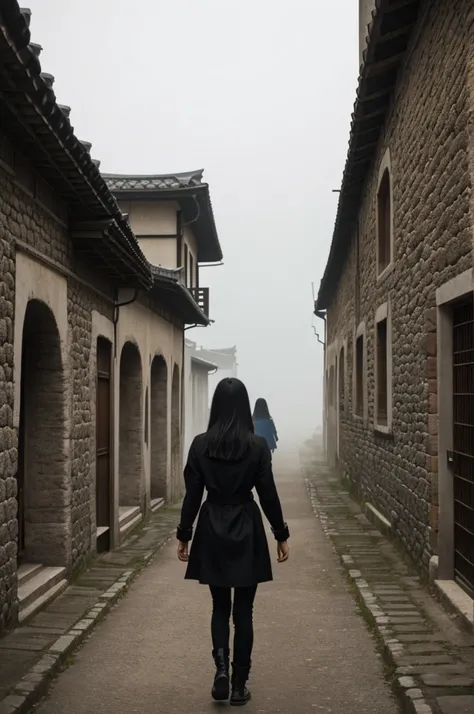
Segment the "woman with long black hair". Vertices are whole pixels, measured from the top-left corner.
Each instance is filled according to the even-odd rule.
[[[262,398],[258,398],[256,401],[253,414],[254,430],[256,434],[266,439],[269,448],[272,453],[277,448],[278,434],[273,420],[270,414],[267,402]]]
[[[247,389],[239,379],[231,378],[220,381],[214,393],[207,432],[195,438],[191,446],[184,472],[186,492],[182,507],[180,524],[177,530],[178,558],[188,564],[185,577],[209,586],[213,602],[211,629],[216,670],[211,696],[220,702],[229,698],[230,624],[231,610],[235,629],[233,647],[231,706],[243,706],[251,699],[246,685],[250,671],[253,642],[253,605],[258,584],[273,579],[268,545],[260,510],[253,499],[252,488],[256,489],[263,510],[270,524],[277,543],[278,563],[286,562],[289,556],[288,540],[289,531],[284,519],[272,471],[271,454],[265,439],[255,435]],[[193,534],[193,525],[201,505],[204,487],[208,496],[202,505],[191,550],[188,555],[188,544]]]

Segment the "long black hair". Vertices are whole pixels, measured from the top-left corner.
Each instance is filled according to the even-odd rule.
[[[252,442],[254,431],[248,392],[243,382],[236,378],[225,378],[219,382],[215,390],[211,406],[209,423],[206,435],[206,452],[212,458],[229,461],[237,461],[245,456]]]
[[[271,419],[271,417],[268,406],[266,400],[262,398],[258,398],[256,401],[253,414],[253,419]]]

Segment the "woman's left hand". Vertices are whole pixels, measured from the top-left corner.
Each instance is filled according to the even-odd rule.
[[[189,557],[188,552],[188,543],[186,542],[179,541],[177,551],[178,559],[183,562],[187,562]]]

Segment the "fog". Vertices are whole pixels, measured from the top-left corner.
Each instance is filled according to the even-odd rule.
[[[358,71],[358,3],[353,0],[238,0],[74,0],[30,0],[32,41],[42,45],[41,68],[56,77],[54,88],[59,102],[72,107],[71,121],[79,138],[92,142],[92,157],[100,159],[103,172],[162,173],[205,168],[224,256],[224,266],[202,269],[200,283],[211,287],[211,317],[216,321],[210,328],[187,330],[187,337],[208,348],[238,347],[239,376],[246,382],[253,402],[258,396],[266,397],[278,429],[281,445],[308,437],[321,422],[323,350],[312,329],[312,281],[317,291],[327,258],[335,217],[338,195],[346,153]]]

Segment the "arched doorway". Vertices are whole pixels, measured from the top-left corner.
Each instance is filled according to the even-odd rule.
[[[160,356],[156,356],[153,360],[151,368],[151,432],[150,436],[151,444],[151,500],[166,498],[167,494],[168,432],[167,426],[168,422],[168,407],[167,394],[168,378],[166,361]]]
[[[180,413],[180,391],[179,384],[180,380],[179,367],[175,365],[173,371],[171,405],[171,500],[174,501],[180,496],[181,490],[181,436]]]
[[[120,362],[119,439],[119,500],[120,508],[143,507],[142,500],[144,496],[143,481],[143,410],[142,387],[142,370],[140,353],[137,347],[131,342],[126,342],[122,350]]]
[[[61,340],[54,315],[46,304],[38,300],[29,300],[23,324],[20,404],[18,484],[18,563],[36,563],[51,566],[67,565],[69,545],[69,490],[67,480],[67,462],[65,438],[65,383],[61,352]]]

